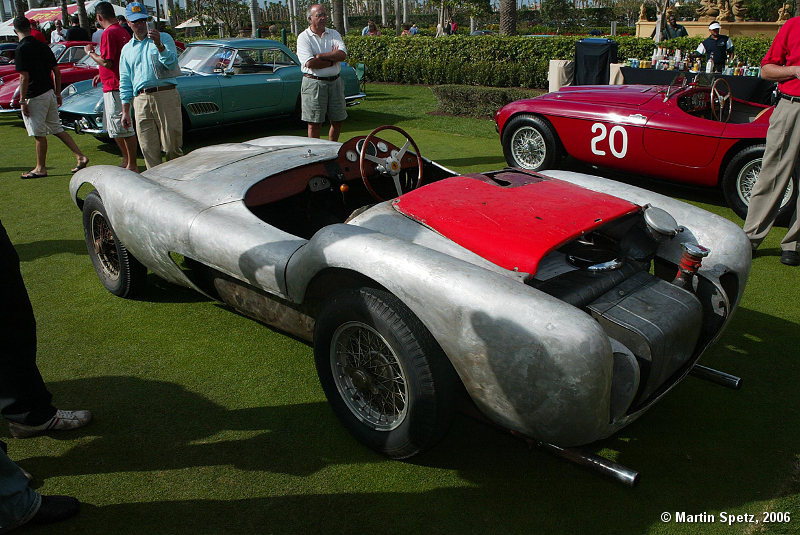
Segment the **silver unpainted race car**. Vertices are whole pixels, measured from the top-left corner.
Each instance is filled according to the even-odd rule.
[[[82,210],[86,244],[97,274],[109,291],[125,298],[144,285],[147,268],[168,281],[197,290],[267,324],[312,342],[322,388],[340,421],[364,444],[393,458],[406,458],[434,445],[447,430],[463,390],[486,419],[557,453],[595,467],[632,486],[638,473],[575,448],[609,436],[636,419],[690,372],[738,388],[738,378],[696,364],[704,350],[720,336],[742,296],[752,260],[749,243],[739,226],[707,211],[636,187],[596,177],[564,171],[541,173],[510,169],[462,176],[420,156],[417,146],[403,130],[387,126],[342,143],[285,136],[205,147],[139,174],[112,166],[93,166],[78,172],[70,182],[71,195]],[[400,134],[405,139],[396,145],[387,140]]]

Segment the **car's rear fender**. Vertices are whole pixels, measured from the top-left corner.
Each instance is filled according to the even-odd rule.
[[[318,274],[332,268],[356,273],[393,293],[422,321],[448,356],[472,398],[485,415],[500,425],[540,439],[564,445],[584,444],[613,433],[609,423],[613,360],[610,341],[598,323],[582,311],[516,280],[471,264],[439,252],[365,228],[339,224],[324,228],[293,255],[287,268],[287,286],[290,298],[299,303],[304,299],[308,287]],[[332,294],[342,288],[334,286],[328,289]]]

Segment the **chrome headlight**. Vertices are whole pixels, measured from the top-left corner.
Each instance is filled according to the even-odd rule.
[[[87,118],[83,117],[76,122],[80,125],[81,129],[85,130],[91,128],[91,125]]]

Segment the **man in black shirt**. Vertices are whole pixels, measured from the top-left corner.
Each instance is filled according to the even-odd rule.
[[[717,73],[721,73],[725,67],[725,63],[728,56],[733,54],[733,46],[732,42],[727,35],[720,34],[721,25],[716,20],[709,24],[709,30],[710,36],[701,43],[695,52],[700,55],[704,55],[713,62],[713,72]]]
[[[76,155],[77,165],[72,171],[73,173],[87,166],[88,159],[79,149],[69,134],[62,129],[58,114],[58,108],[61,104],[61,81],[60,72],[55,58],[49,46],[36,40],[30,33],[30,22],[23,15],[14,19],[14,29],[20,41],[15,54],[15,68],[20,74],[20,105],[24,123],[29,135],[35,137],[36,151],[36,168],[22,175],[23,179],[47,177],[46,157],[47,151],[47,134],[54,134]]]
[[[88,31],[84,28],[79,25],[79,17],[76,15],[72,15],[71,20],[72,26],[66,31],[66,41],[90,41],[90,37]]]

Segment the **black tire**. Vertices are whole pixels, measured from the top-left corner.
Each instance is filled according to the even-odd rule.
[[[429,332],[406,306],[393,295],[383,290],[364,287],[340,292],[328,301],[317,318],[314,335],[314,352],[317,371],[325,394],[335,413],[347,429],[360,441],[369,447],[394,459],[407,458],[431,447],[440,440],[449,428],[455,411],[458,378],[447,358]],[[362,351],[366,345],[370,351]]]
[[[84,234],[89,255],[100,280],[109,292],[120,297],[131,297],[137,293],[145,286],[147,269],[131,255],[117,237],[109,222],[101,197],[95,190],[87,195],[83,205],[83,218]]]
[[[504,126],[502,136],[502,144],[505,158],[509,166],[536,171],[553,167],[559,156],[559,147],[556,141],[556,135],[548,121],[536,115],[523,114],[514,117]]]
[[[757,144],[744,148],[737,153],[726,167],[721,186],[726,201],[731,208],[740,218],[745,219],[748,209],[750,192],[753,185],[758,177],[765,148],[765,144]],[[794,210],[797,193],[797,177],[793,176],[782,202],[776,221],[777,225],[786,225]]]

